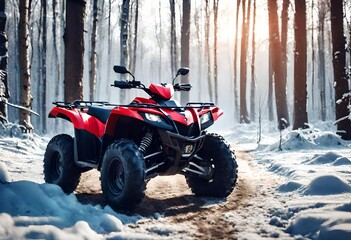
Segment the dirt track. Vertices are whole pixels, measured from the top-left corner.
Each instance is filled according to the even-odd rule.
[[[190,230],[187,236],[196,239],[255,239],[265,237],[277,237],[275,236],[266,236],[266,228],[270,226],[266,219],[269,214],[270,202],[273,198],[274,187],[276,186],[276,182],[273,177],[267,176],[266,171],[257,166],[254,160],[250,154],[245,152],[236,151],[237,160],[239,167],[239,178],[236,186],[232,194],[227,199],[217,200],[219,199],[199,198],[194,196],[189,189],[183,176],[179,175],[168,177],[158,177],[150,181],[147,186],[146,196],[136,210],[136,213],[146,217],[153,216],[159,213],[162,217],[162,223],[179,224],[185,224]],[[77,198],[84,203],[99,204],[106,205],[101,193],[99,177],[99,173],[91,171],[82,176],[81,184],[77,188]],[[130,226],[133,228],[142,228],[143,222]],[[149,221],[158,222],[153,217]]]

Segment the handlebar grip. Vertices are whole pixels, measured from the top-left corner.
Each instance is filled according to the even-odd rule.
[[[190,84],[184,83],[186,84],[178,84],[178,83],[174,85],[174,89],[177,91],[190,91],[192,87],[192,85]]]
[[[112,86],[117,87],[121,89],[130,89],[134,86],[127,81],[121,80],[116,80]]]

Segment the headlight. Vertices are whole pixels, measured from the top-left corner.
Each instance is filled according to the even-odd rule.
[[[211,120],[211,113],[209,112],[205,114],[200,117],[200,121],[201,125]]]
[[[163,120],[161,116],[153,114],[147,113],[145,113],[145,118],[150,121],[157,122],[163,122]]]
[[[142,117],[146,123],[150,124],[153,126],[167,130],[173,131],[173,126],[168,123],[167,119],[160,115],[149,113],[143,112],[139,112],[140,116],[142,116]]]

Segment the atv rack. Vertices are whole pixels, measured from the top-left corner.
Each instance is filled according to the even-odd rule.
[[[53,104],[59,107],[71,109],[74,108],[86,107],[96,105],[101,106],[103,106],[109,103],[105,101],[87,101],[75,100],[75,101],[70,103],[62,101],[57,101],[53,102]]]
[[[63,101],[59,101],[53,102],[53,104],[59,107],[71,109],[74,108],[79,108],[93,106],[105,106],[126,107],[130,107],[147,108],[168,109],[176,109],[195,108],[204,108],[215,107],[217,106],[213,103],[209,103],[193,102],[188,103],[184,106],[163,106],[151,104],[145,104],[133,103],[124,105],[122,104],[114,104],[104,101],[88,101],[76,100],[75,102],[69,103]]]

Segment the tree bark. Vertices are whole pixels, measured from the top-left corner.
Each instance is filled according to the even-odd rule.
[[[64,37],[65,49],[64,80],[64,98],[66,102],[71,102],[75,100],[83,99],[83,68],[84,46],[84,21],[86,0],[66,0],[66,27]]]
[[[248,115],[247,104],[246,94],[247,88],[247,64],[246,60],[247,56],[248,36],[250,21],[250,10],[251,0],[248,1],[248,5],[247,12],[246,11],[246,5],[245,0],[242,0],[242,10],[243,14],[242,21],[242,33],[241,46],[240,69],[240,122],[243,123],[250,123],[249,114]]]
[[[255,94],[256,90],[255,73],[255,37],[256,17],[256,0],[253,0],[253,18],[251,46],[252,50],[251,69],[251,86],[250,107],[250,111],[251,115],[250,116],[252,121],[255,121],[256,116],[255,115],[255,108],[256,98]]]
[[[93,0],[93,21],[92,25],[91,42],[90,62],[89,77],[89,84],[90,88],[89,90],[90,92],[89,96],[91,101],[95,100],[96,84],[96,48],[97,36],[96,38],[97,33],[98,13],[98,8],[97,4],[98,0]]]
[[[289,8],[290,0],[283,0],[282,12],[281,17],[281,51],[282,59],[283,79],[284,85],[286,88],[287,76],[287,49],[288,29],[288,12]]]
[[[210,48],[209,41],[210,43],[210,15],[209,4],[209,0],[205,0],[205,44],[205,57],[207,60],[207,75],[208,89],[210,101],[213,101],[212,80],[211,75],[212,77],[211,71],[212,67],[211,67]]]
[[[214,66],[214,80],[215,102],[218,103],[218,75],[217,56],[217,43],[218,25],[218,6],[219,0],[213,0],[213,4],[214,22],[214,44],[214,51],[213,55],[214,59],[213,58]]]
[[[239,12],[241,0],[237,0],[236,9],[235,31],[234,52],[234,74],[233,72],[234,78],[233,77],[234,87],[234,109],[234,113],[236,113],[234,117],[238,114],[239,105],[238,100],[238,96],[239,96],[238,92],[238,88],[237,69],[237,64],[238,40],[238,36],[239,28],[238,30],[239,24]]]
[[[182,19],[181,43],[181,65],[184,67],[189,67],[190,64],[189,59],[190,36],[190,20],[191,4],[191,0],[183,0],[183,4],[182,11],[183,12]],[[185,104],[189,102],[189,92],[185,91],[181,91],[181,104]],[[188,83],[188,76],[181,76],[181,82],[184,83]]]
[[[133,50],[133,55],[131,67],[131,72],[134,73],[135,73],[136,68],[137,52],[138,34],[138,28],[139,10],[139,0],[136,0],[135,3],[135,16],[134,23],[134,27]]]
[[[171,31],[170,38],[170,47],[171,65],[171,70],[172,76],[175,76],[177,69],[177,61],[178,57],[177,48],[177,36],[176,29],[175,10],[175,0],[170,0],[170,6],[171,22],[171,26],[170,33]]]
[[[342,139],[349,140],[351,139],[351,124],[349,118],[349,112],[348,107],[350,104],[349,90],[349,86],[345,70],[345,38],[343,28],[343,0],[332,0],[331,3],[331,26],[332,34],[333,56],[334,79],[334,83],[336,103],[335,109],[338,133],[342,138]]]
[[[9,87],[7,75],[8,55],[7,43],[6,26],[7,17],[5,9],[5,0],[0,0],[0,57],[1,55],[0,64],[0,122],[4,123],[7,122],[8,117],[7,114],[7,107],[6,103],[8,100],[10,96],[9,91]]]
[[[47,84],[47,63],[46,59],[47,45],[47,1],[45,0],[41,0],[42,16],[41,15],[42,21],[42,48],[41,65],[42,69],[41,70],[42,74],[41,99],[42,100],[41,113],[42,130],[45,134],[47,130],[47,123],[46,125],[47,119],[47,115],[46,110],[47,112],[47,107],[46,102],[47,98],[46,94],[47,90],[46,88]]]
[[[320,112],[322,121],[326,121],[326,83],[325,62],[325,43],[324,45],[325,37],[325,24],[326,10],[326,6],[325,2],[321,2],[318,9],[318,20],[319,18],[318,25],[318,77],[320,84],[320,97],[321,107]]]
[[[289,127],[289,122],[286,93],[286,86],[284,83],[284,75],[282,67],[281,46],[279,39],[278,15],[277,14],[277,2],[278,1],[274,0],[267,1],[268,6],[269,28],[269,37],[270,41],[269,41],[271,52],[272,67],[274,75],[274,82],[276,101],[276,108],[278,124],[278,129],[282,130],[283,129]]]
[[[129,50],[128,44],[129,26],[129,5],[130,1],[128,0],[123,0],[123,2],[121,8],[120,30],[120,65],[125,66],[128,68],[127,64],[129,61],[129,54],[128,50]],[[126,103],[127,99],[126,98],[126,93],[123,89],[120,92],[120,102],[122,103]]]
[[[307,51],[306,16],[306,4],[305,0],[295,0],[295,34],[294,73],[294,120],[293,129],[298,129],[307,127],[308,120],[306,108],[307,100],[307,88],[306,84],[307,80],[306,76],[307,68]]]
[[[20,105],[31,110],[33,98],[31,94],[31,85],[30,80],[28,48],[29,46],[29,31],[28,27],[29,11],[29,0],[24,0],[19,2],[19,7],[20,19],[18,28],[19,46],[19,53],[20,75]],[[19,123],[25,127],[27,131],[31,132],[33,129],[31,122],[30,113],[24,110],[20,110],[19,117]]]

